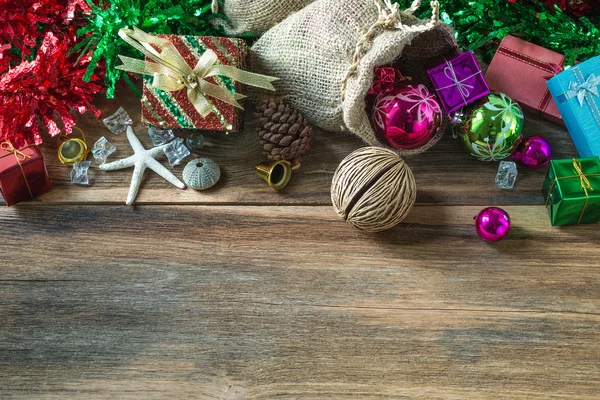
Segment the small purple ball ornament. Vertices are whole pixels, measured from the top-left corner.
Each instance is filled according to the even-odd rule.
[[[551,159],[552,153],[551,147],[548,141],[542,137],[538,136],[531,136],[526,138],[512,155],[511,158],[516,161],[519,161],[529,168],[536,169],[541,168],[549,164]]]
[[[426,86],[420,84],[414,85],[404,81],[390,86],[383,90],[376,98],[372,111],[373,127],[380,140],[395,148],[408,150],[422,147],[432,139],[440,128],[442,119],[441,107],[435,95],[429,92]]]
[[[487,242],[497,242],[501,240],[509,233],[511,225],[510,217],[508,213],[502,209],[497,207],[484,208],[475,218],[474,216],[476,230],[481,239]]]

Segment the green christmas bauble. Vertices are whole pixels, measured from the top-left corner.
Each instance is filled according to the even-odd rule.
[[[482,161],[498,161],[509,157],[516,146],[522,141],[523,123],[524,115],[518,104],[505,94],[497,93],[491,93],[484,100],[469,107],[465,110],[464,114],[459,116],[461,121],[457,128],[458,135],[469,152],[478,159]]]

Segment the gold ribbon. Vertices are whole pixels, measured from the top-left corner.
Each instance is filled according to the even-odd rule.
[[[20,150],[15,148],[11,142],[7,141],[1,143],[0,144],[0,149],[9,153],[0,157],[1,158],[7,157],[11,155],[14,155],[22,173],[24,179],[30,195],[32,198],[34,197],[26,175],[21,162],[32,157],[20,151],[32,147],[31,145],[25,147]]]
[[[573,157],[573,167],[574,171],[577,175],[568,176],[564,177],[557,177],[552,184],[547,197],[545,206],[547,207],[550,201],[551,196],[554,189],[559,180],[579,178],[581,187],[584,191],[586,198],[582,211],[578,220],[578,224],[580,224],[587,207],[589,200],[589,191],[593,191],[594,189],[589,181],[588,177],[600,176],[600,174],[584,174],[581,163]]]
[[[171,41],[144,32],[136,27],[132,29],[120,29],[119,36],[129,44],[155,62],[150,62],[123,56],[119,56],[124,65],[116,67],[125,71],[146,75],[154,76],[152,87],[170,92],[175,92],[187,87],[187,94],[190,101],[203,118],[214,112],[207,98],[212,97],[241,109],[244,109],[237,101],[247,97],[238,93],[234,93],[220,86],[209,82],[207,78],[218,76],[223,76],[244,84],[269,90],[276,91],[271,82],[278,80],[277,78],[245,71],[232,66],[218,64],[218,58],[215,52],[209,49],[198,59],[196,66],[192,69]]]

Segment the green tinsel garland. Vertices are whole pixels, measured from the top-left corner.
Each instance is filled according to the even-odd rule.
[[[92,13],[88,15],[89,24],[78,31],[78,36],[84,38],[72,51],[84,54],[93,48],[93,55],[85,79],[89,80],[96,70],[98,63],[104,59],[106,66],[106,74],[107,98],[114,98],[114,94],[116,82],[122,78],[137,92],[137,88],[129,79],[126,73],[115,68],[119,63],[118,55],[124,55],[132,57],[139,57],[138,52],[119,38],[118,33],[121,28],[131,28],[136,26],[148,32],[156,34],[171,34],[205,36],[224,36],[223,30],[210,24],[210,20],[217,18],[226,18],[221,14],[212,14],[211,9],[211,0],[86,0],[92,8]]]
[[[490,60],[500,40],[509,33],[566,55],[566,65],[572,65],[575,60],[584,61],[600,54],[600,30],[597,24],[584,17],[575,20],[558,9],[550,10],[537,0],[520,0],[513,2],[506,0],[441,0],[441,17],[443,21],[453,26],[459,43],[466,49],[481,51],[485,61]],[[93,56],[86,78],[90,78],[96,69],[98,62],[104,60],[106,64],[107,97],[114,98],[115,83],[123,77],[135,91],[133,84],[124,72],[115,69],[119,54],[138,57],[133,48],[125,44],[117,35],[120,28],[137,26],[152,33],[224,36],[223,30],[208,23],[215,18],[226,18],[221,14],[211,14],[211,0],[87,0],[94,11],[88,16],[89,24],[77,32],[83,39],[73,51],[84,53],[93,48]],[[420,18],[427,18],[431,11],[424,4],[417,14]],[[413,0],[394,0],[405,8],[409,7]]]
[[[507,0],[441,0],[441,19],[454,27],[458,41],[465,49],[481,51],[486,61],[490,60],[500,40],[508,34],[513,35],[566,55],[566,65],[572,65],[575,60],[584,61],[600,54],[600,29],[586,17],[582,17],[577,20],[563,13],[560,9],[551,10],[537,0],[520,0],[512,3]],[[426,18],[430,12],[424,2],[417,15],[422,18]],[[404,8],[408,8],[412,2],[411,0],[394,0]]]

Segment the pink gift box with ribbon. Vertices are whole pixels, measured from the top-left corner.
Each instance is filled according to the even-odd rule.
[[[502,41],[485,75],[486,79],[491,90],[504,93],[520,104],[525,111],[539,115],[548,120],[564,126],[562,118],[555,102],[550,94],[546,84],[548,80],[563,71],[565,56],[513,36],[508,35]]]
[[[429,77],[446,113],[449,114],[488,95],[490,91],[480,68],[475,59],[473,53],[469,51],[462,54],[438,66],[427,71]]]

